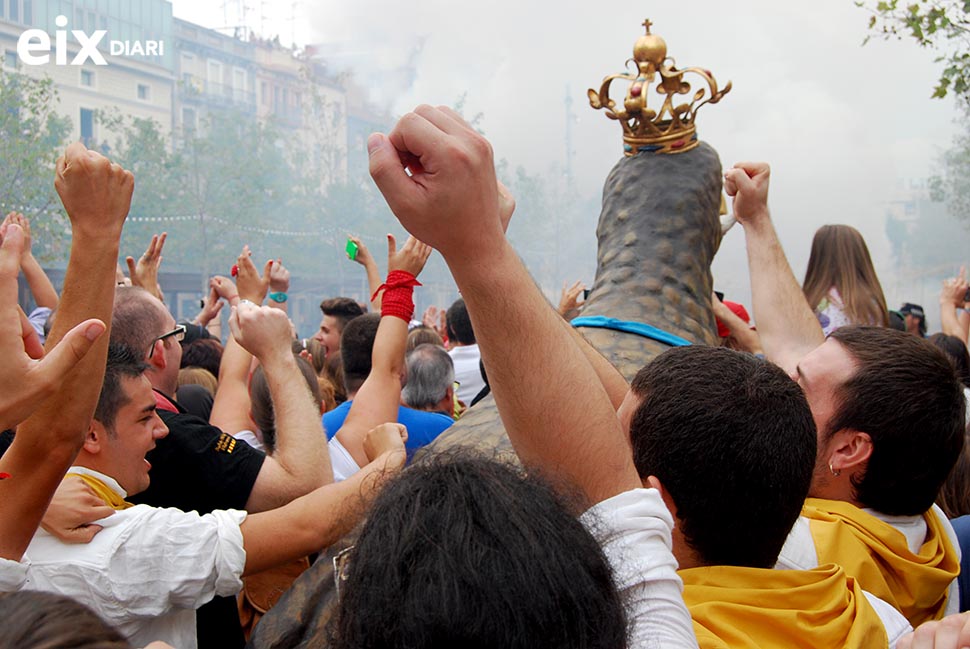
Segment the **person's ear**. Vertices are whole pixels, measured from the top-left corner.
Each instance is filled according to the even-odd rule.
[[[167,365],[167,361],[164,348],[165,342],[162,340],[156,340],[153,344],[150,357],[146,357],[145,361],[154,369],[161,370],[165,369]]]
[[[859,468],[869,461],[873,449],[872,440],[868,433],[854,430],[844,430],[836,433],[829,460],[829,468],[833,473],[853,470]]]
[[[92,419],[85,435],[84,442],[82,447],[85,452],[96,455],[103,449],[104,442],[107,436],[107,429],[99,422]]]
[[[651,475],[641,482],[645,488],[653,488],[658,491],[671,514],[676,517],[677,509],[674,502],[660,480],[655,475]]]

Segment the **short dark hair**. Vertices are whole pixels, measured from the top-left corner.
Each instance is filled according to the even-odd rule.
[[[126,346],[112,343],[109,347],[105,372],[101,390],[94,415],[94,419],[101,423],[109,433],[113,433],[115,420],[118,410],[128,403],[129,399],[122,387],[122,378],[135,378],[142,375],[148,366],[135,351]]]
[[[638,372],[630,388],[640,401],[631,422],[630,432],[635,464],[641,479],[656,475],[673,499],[685,541],[707,565],[728,565],[762,568],[773,567],[809,491],[817,452],[816,430],[810,408],[801,389],[780,368],[755,356],[720,347],[692,346],[667,350]]]
[[[421,344],[408,354],[406,359],[407,381],[402,390],[402,399],[409,407],[420,410],[426,410],[434,407],[444,398],[449,387],[453,385],[455,379],[454,364],[448,353],[441,347],[431,344]]]
[[[571,507],[542,480],[508,464],[464,453],[445,453],[417,463],[383,487],[353,548],[336,614],[330,626],[333,649],[466,647],[619,649],[626,646],[626,624],[623,606],[612,579],[612,570],[595,538],[570,512]]]
[[[35,649],[57,647],[71,647],[79,649],[130,649],[131,645],[122,634],[112,627],[88,607],[68,597],[53,593],[27,590],[0,594],[0,619],[4,619],[4,630],[0,637],[0,649]]]
[[[918,327],[921,335],[926,336],[927,326],[925,312],[922,306],[914,303],[905,303],[899,310],[900,313],[904,315],[911,315],[918,320]]]
[[[449,339],[453,342],[468,345],[475,344],[476,340],[471,321],[463,298],[458,298],[449,308],[446,313],[446,329]]]
[[[961,339],[956,336],[940,333],[936,333],[929,337],[928,341],[943,352],[954,367],[958,378],[964,386],[970,388],[970,354],[966,345]]]
[[[340,329],[343,330],[350,321],[364,314],[363,310],[359,304],[351,298],[345,297],[337,297],[324,300],[320,303],[320,308],[324,315],[335,318],[340,324]]]
[[[343,377],[345,388],[348,394],[357,391],[369,375],[371,368],[373,347],[381,317],[379,314],[366,314],[351,320],[342,332],[340,350],[343,369]]]
[[[219,340],[212,338],[202,338],[183,345],[180,368],[197,367],[207,370],[218,378],[223,351],[223,347]]]
[[[137,352],[139,360],[146,358],[154,339],[161,334],[164,323],[160,311],[162,307],[153,303],[153,297],[145,290],[139,287],[118,286],[115,292],[110,339],[112,344],[124,345]]]
[[[826,439],[841,430],[849,429],[867,433],[872,441],[872,452],[863,474],[853,479],[856,499],[864,506],[888,515],[921,515],[930,508],[963,448],[965,420],[965,397],[952,366],[942,352],[924,339],[890,329],[867,326],[845,326],[829,335],[846,349],[858,366],[856,373],[837,390],[838,407],[824,434]]]

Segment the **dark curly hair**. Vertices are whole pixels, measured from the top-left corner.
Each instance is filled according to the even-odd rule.
[[[330,628],[332,649],[428,649],[438,647],[525,649],[574,647],[616,649],[627,646],[625,615],[607,560],[596,540],[569,510],[575,509],[542,480],[508,464],[466,453],[442,454],[413,465],[385,487],[377,499],[352,553],[337,612]]]

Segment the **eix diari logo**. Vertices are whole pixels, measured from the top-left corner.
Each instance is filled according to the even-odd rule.
[[[52,48],[50,35],[43,30],[34,28],[24,31],[18,39],[17,54],[20,61],[27,65],[43,65],[49,62]],[[99,44],[107,34],[107,30],[97,30],[90,36],[81,30],[70,30],[72,34],[81,48],[69,63],[73,66],[81,66],[88,60],[97,65],[107,65],[107,61],[98,49]],[[158,40],[133,41],[109,40],[109,51],[112,56],[127,55],[164,56],[164,41]],[[68,65],[67,30],[59,29],[54,32],[54,44],[53,49],[56,65]],[[55,26],[62,28],[66,27],[68,22],[66,16],[60,15],[55,18]]]

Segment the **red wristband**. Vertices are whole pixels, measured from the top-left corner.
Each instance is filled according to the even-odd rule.
[[[421,285],[413,275],[407,271],[395,270],[389,272],[386,281],[374,293],[371,298],[372,302],[383,289],[381,315],[398,317],[409,323],[413,316],[414,311],[413,294],[413,288]]]

